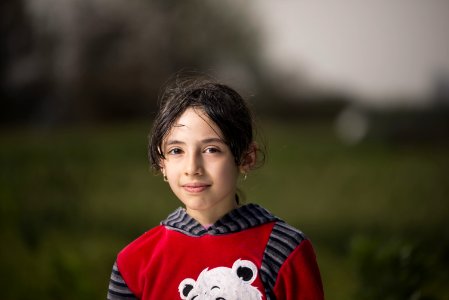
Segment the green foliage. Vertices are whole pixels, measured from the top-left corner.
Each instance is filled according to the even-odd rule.
[[[449,299],[444,292],[448,266],[448,197],[447,172],[449,165],[446,146],[393,147],[376,143],[347,148],[334,138],[329,123],[284,123],[263,123],[269,148],[267,164],[250,175],[241,187],[246,196],[246,201],[260,203],[306,233],[315,245],[326,293],[328,299]],[[105,298],[111,267],[119,250],[143,232],[154,226],[179,204],[162,179],[150,171],[146,156],[148,125],[136,124],[105,127],[62,129],[56,131],[16,130],[0,133],[0,238],[0,258],[2,299],[97,299]]]
[[[376,238],[364,236],[358,236],[353,239],[351,247],[351,257],[356,268],[359,284],[356,294],[354,298],[367,300],[374,299],[399,300],[406,299],[414,300],[449,299],[449,292],[446,287],[449,277],[447,271],[449,247],[449,240],[439,237],[438,239],[426,240],[419,238],[412,240],[401,238]]]

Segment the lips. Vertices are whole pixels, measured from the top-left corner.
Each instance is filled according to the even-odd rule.
[[[188,192],[191,193],[199,193],[204,191],[205,190],[211,186],[209,184],[201,183],[189,183],[181,186]]]

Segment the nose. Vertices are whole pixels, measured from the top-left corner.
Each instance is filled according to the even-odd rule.
[[[202,157],[200,153],[192,152],[188,155],[187,154],[187,159],[185,167],[185,175],[189,176],[196,175],[202,175],[203,166],[203,162]]]

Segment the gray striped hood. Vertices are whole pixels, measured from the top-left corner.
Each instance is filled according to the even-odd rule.
[[[202,236],[206,234],[213,235],[220,235],[238,232],[243,230],[261,225],[270,222],[281,220],[262,207],[256,204],[246,204],[233,210],[224,216],[207,229],[186,213],[185,208],[178,208],[160,223],[168,229],[180,232],[190,236]]]

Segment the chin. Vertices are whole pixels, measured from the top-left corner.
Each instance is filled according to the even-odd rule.
[[[187,208],[193,210],[204,210],[210,207],[211,206],[208,202],[207,200],[199,199],[194,199],[182,200],[181,198],[181,201],[184,205]]]

